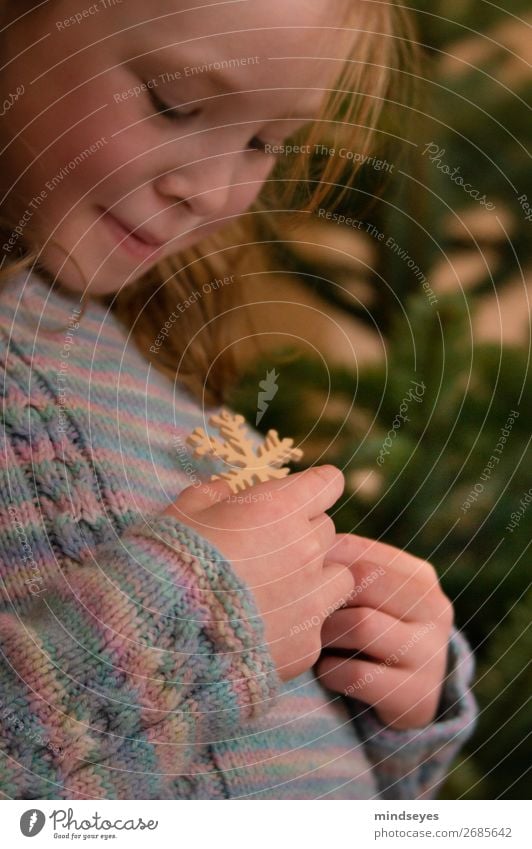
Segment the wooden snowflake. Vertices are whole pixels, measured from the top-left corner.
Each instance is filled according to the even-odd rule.
[[[211,481],[222,478],[228,481],[233,493],[258,483],[273,479],[281,479],[289,474],[290,469],[282,465],[287,462],[301,460],[304,451],[293,447],[293,439],[285,438],[280,441],[277,430],[269,430],[261,445],[255,447],[253,441],[247,436],[243,427],[245,420],[244,416],[222,409],[219,415],[214,415],[207,421],[220,432],[225,441],[210,436],[201,428],[196,428],[186,441],[194,450],[194,456],[201,457],[207,455],[221,459],[227,463],[231,468],[219,475],[211,475]]]

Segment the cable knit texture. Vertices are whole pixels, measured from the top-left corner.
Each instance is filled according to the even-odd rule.
[[[221,799],[232,798],[291,799],[434,798],[456,755],[475,727],[478,707],[470,690],[475,663],[464,635],[453,628],[448,668],[437,720],[425,728],[399,731],[383,727],[372,707],[326,690],[310,671],[290,682],[281,682],[264,639],[263,624],[251,593],[219,551],[200,535],[163,511],[184,487],[219,470],[216,460],[191,458],[183,440],[197,425],[214,434],[207,420],[216,409],[203,410],[187,392],[151,367],[113,316],[103,306],[91,302],[78,325],[76,297],[51,290],[40,276],[25,273],[12,277],[0,293],[0,349],[2,420],[0,431],[0,797],[22,799]],[[47,329],[61,325],[65,329],[53,335]]]

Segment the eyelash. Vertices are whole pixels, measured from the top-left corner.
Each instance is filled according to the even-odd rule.
[[[167,106],[158,99],[152,88],[148,88],[148,93],[155,110],[156,114],[167,120],[174,122],[181,121],[193,115],[195,113],[180,114],[177,110]],[[265,150],[267,143],[256,137],[253,137],[250,142],[250,149],[258,151],[264,155],[268,156],[272,155]]]
[[[149,96],[157,114],[166,119],[172,121],[179,121],[191,116],[194,113],[180,114],[179,111],[174,108],[168,106],[160,101],[155,94],[152,88],[148,88],[148,92]]]

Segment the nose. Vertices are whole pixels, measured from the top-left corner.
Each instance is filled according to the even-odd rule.
[[[203,220],[211,218],[222,212],[227,204],[232,185],[235,156],[227,153],[208,156],[202,159],[183,165],[160,176],[156,182],[156,187],[160,194],[172,202],[181,201],[189,208],[193,215]]]

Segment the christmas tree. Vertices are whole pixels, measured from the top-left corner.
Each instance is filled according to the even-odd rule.
[[[441,798],[528,798],[529,782],[526,745],[530,719],[530,586],[528,560],[532,514],[530,463],[531,380],[529,360],[530,229],[532,196],[528,147],[530,72],[524,57],[530,28],[523,20],[530,3],[513,0],[511,13],[491,3],[419,0],[415,14],[424,63],[416,104],[384,109],[376,151],[386,166],[362,168],[357,186],[333,208],[364,222],[358,231],[328,221],[307,221],[286,240],[279,222],[278,265],[322,310],[322,317],[337,321],[339,347],[348,326],[355,341],[368,339],[367,355],[336,362],[295,345],[272,350],[250,364],[228,403],[266,434],[271,427],[290,435],[304,451],[304,466],[332,462],[344,471],[349,485],[331,512],[338,532],[352,532],[389,542],[431,562],[437,569],[444,590],[454,603],[457,624],[474,648],[477,665],[474,690],[481,707],[478,727],[439,794]],[[259,386],[276,368],[277,388],[268,403],[258,407]]]

